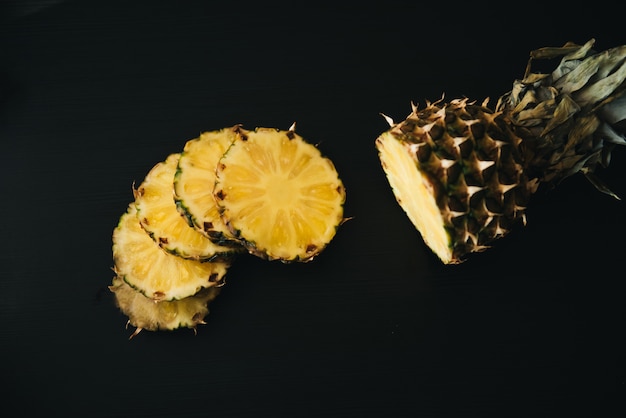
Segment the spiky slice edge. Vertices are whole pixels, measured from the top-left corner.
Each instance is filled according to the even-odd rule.
[[[188,223],[218,245],[235,247],[240,250],[240,243],[222,221],[213,194],[213,190],[216,176],[215,172],[219,160],[233,141],[238,135],[238,126],[214,131],[204,132],[198,137],[187,141],[179,159],[174,179],[174,198],[179,212],[187,219]]]
[[[121,277],[114,277],[109,290],[114,293],[115,303],[122,313],[128,317],[127,325],[133,325],[135,329],[128,339],[131,339],[143,330],[154,331],[164,330],[168,331],[183,328],[193,329],[195,334],[196,326],[207,323],[204,320],[209,312],[208,304],[217,297],[222,288],[216,286],[201,289],[198,293],[180,300],[156,302],[147,298],[142,294],[131,287]]]
[[[180,155],[179,153],[171,154],[163,161],[158,163],[151,169],[142,182],[134,191],[135,202],[138,218],[142,226],[154,241],[169,253],[185,258],[203,261],[225,260],[233,257],[237,251],[232,247],[222,246],[215,243],[195,228],[191,227],[177,209],[174,197],[174,188],[173,183]]]
[[[214,194],[223,220],[230,230],[252,254],[268,260],[295,261],[304,262],[312,260],[330,243],[343,219],[343,207],[346,197],[345,188],[332,161],[321,154],[320,150],[295,133],[295,125],[288,130],[269,128],[258,128],[253,131],[243,129],[223,156],[217,166]]]
[[[226,261],[219,261],[203,262],[196,260],[182,258],[165,251],[154,241],[142,227],[138,219],[135,204],[131,203],[125,213],[121,216],[118,224],[114,230],[112,238],[113,244],[112,248],[115,273],[132,287],[147,297],[156,301],[169,301],[182,299],[197,293],[201,289],[223,284],[226,273],[230,263]]]

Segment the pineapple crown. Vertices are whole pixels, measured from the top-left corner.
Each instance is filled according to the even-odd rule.
[[[555,184],[580,171],[598,190],[619,199],[594,173],[598,165],[605,167],[609,165],[612,151],[616,145],[626,145],[626,45],[598,52],[592,49],[596,40],[592,39],[582,46],[569,42],[562,47],[545,47],[531,52],[524,78],[514,82],[512,90],[500,97],[495,109],[508,119],[513,130],[522,140],[520,148],[527,172],[541,183]],[[560,64],[550,73],[532,72],[532,65],[535,60],[560,58]]]

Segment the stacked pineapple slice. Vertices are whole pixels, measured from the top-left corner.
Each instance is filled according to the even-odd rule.
[[[291,129],[287,131],[278,131],[274,129],[259,128],[254,131],[239,130],[239,134],[217,164],[214,194],[222,218],[232,238],[236,240],[251,253],[262,258],[287,262],[299,261],[304,262],[310,261],[322,251],[332,239],[343,220],[344,187],[331,160],[323,157],[317,148],[307,143]]]
[[[213,194],[214,186],[216,179],[216,168],[220,159],[238,136],[241,129],[237,126],[216,131],[202,133],[199,137],[187,142],[180,158],[174,180],[174,196],[178,210],[186,218],[188,223],[213,242],[232,248],[239,248],[239,242],[233,236],[221,219],[218,206]]]
[[[465,98],[427,103],[423,110],[414,105],[412,111],[400,124],[387,117],[391,128],[380,135],[375,142],[383,169],[398,202],[432,251],[447,265],[465,261],[470,254],[488,249],[495,240],[507,235],[516,224],[525,224],[527,207],[532,196],[541,185],[552,187],[573,174],[582,173],[602,192],[617,197],[595,174],[596,168],[608,166],[614,146],[626,144],[626,45],[598,52],[593,49],[594,39],[582,45],[568,43],[561,47],[547,47],[532,51],[524,78],[514,82],[512,90],[500,97],[494,110],[488,106],[488,100],[478,104]],[[551,73],[532,72],[532,63],[536,59],[561,59]]]
[[[220,292],[228,269],[239,253],[249,253],[267,260],[279,260],[286,263],[310,261],[328,246],[344,219],[345,188],[332,161],[294,132],[295,124],[288,130],[261,128],[249,131],[237,126],[204,133],[186,143],[182,152],[171,154],[152,168],[139,186],[133,190],[134,200],[120,218],[112,236],[115,277],[109,289],[114,293],[117,306],[128,318],[128,323],[136,328],[130,339],[144,329],[149,331],[189,328],[196,330],[209,312],[208,305]]]

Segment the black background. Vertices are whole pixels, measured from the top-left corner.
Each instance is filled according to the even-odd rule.
[[[596,38],[597,50],[624,44],[623,17],[602,2],[560,4],[419,2],[251,4],[233,2],[108,0],[104,1],[12,1],[0,8],[0,138],[2,161],[0,220],[0,296],[2,403],[6,411],[68,417],[126,416],[201,417],[313,416],[336,417],[591,417],[625,416],[625,409],[624,203],[596,191],[582,175],[569,178],[554,190],[538,192],[528,210],[528,225],[459,266],[443,266],[430,252],[395,201],[377,159],[373,140],[388,127],[380,112],[400,120],[410,112],[410,103],[466,96],[479,101],[491,96],[492,103],[523,75],[530,50]],[[112,279],[111,232],[132,198],[131,183],[141,181],[150,168],[203,131],[235,125],[288,128],[295,120],[298,132],[333,160],[347,188],[345,215],[354,218],[342,226],[330,246],[310,264],[288,265],[241,256],[229,271],[226,285],[196,337],[191,330],[140,334],[129,342],[130,333],[107,288]],[[626,150],[617,148],[610,167],[598,173],[615,192],[625,198]]]

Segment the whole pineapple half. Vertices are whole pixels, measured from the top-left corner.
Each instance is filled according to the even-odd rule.
[[[288,131],[271,128],[256,128],[253,132],[239,127],[238,134],[217,165],[214,194],[222,219],[232,235],[252,254],[267,260],[279,260],[283,262],[308,262],[319,254],[333,239],[340,224],[344,221],[343,208],[346,197],[345,188],[332,161],[323,155],[317,147],[307,142],[295,132],[295,123]]]
[[[597,166],[608,166],[614,145],[626,145],[626,82],[626,46],[618,47],[601,52],[593,51],[594,39],[583,45],[568,43],[561,47],[547,47],[532,51],[524,78],[514,82],[512,90],[499,98],[495,109],[488,108],[488,99],[479,104],[465,98],[427,103],[423,110],[414,105],[411,112],[402,122],[397,123],[385,116],[391,128],[379,136],[375,143],[383,170],[398,202],[431,250],[446,264],[455,264],[466,260],[469,254],[489,248],[495,240],[505,236],[518,224],[525,225],[527,207],[533,194],[543,185],[553,187],[569,176],[581,172],[601,191],[618,198],[595,174]],[[533,60],[559,58],[561,63],[549,74],[531,72]]]
[[[216,167],[221,157],[238,135],[238,126],[213,131],[205,132],[198,137],[186,142],[178,163],[174,179],[174,196],[178,210],[186,218],[188,223],[218,245],[240,249],[239,242],[222,221],[213,193],[216,176]]]
[[[128,207],[126,212],[122,214],[112,236],[113,244],[112,248],[115,273],[135,290],[153,301],[169,301],[182,299],[195,294],[204,288],[222,285],[229,265],[230,261],[202,261],[180,257],[166,251],[158,245],[142,227],[138,218],[136,206],[133,201]]]
[[[232,258],[236,252],[232,247],[222,246],[215,243],[196,229],[190,226],[187,221],[178,210],[174,198],[174,188],[173,183],[179,160],[180,153],[169,154],[165,160],[153,166],[138,188],[133,190],[137,215],[141,225],[154,241],[165,250],[180,257],[203,261],[209,261]]]
[[[206,324],[205,319],[209,312],[208,304],[219,295],[221,288],[216,286],[202,289],[195,294],[178,300],[155,302],[134,289],[120,277],[114,277],[109,290],[114,293],[116,306],[128,317],[127,325],[135,326],[134,332],[129,336],[130,340],[143,330],[154,331],[162,330],[167,331],[182,328],[188,328],[193,329],[195,334],[198,325]]]

